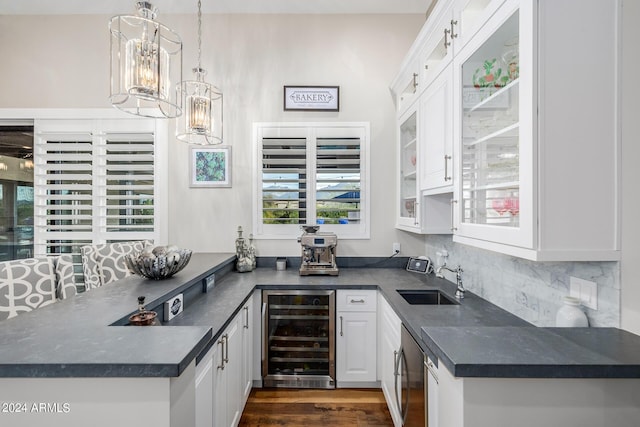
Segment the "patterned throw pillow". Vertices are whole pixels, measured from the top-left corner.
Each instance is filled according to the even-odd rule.
[[[63,255],[53,258],[54,262],[56,278],[56,296],[60,300],[75,296],[77,292],[74,273],[73,259],[71,255]]]
[[[30,311],[54,303],[56,299],[56,279],[52,258],[33,258],[0,262],[0,320],[11,318],[21,313]]]
[[[85,246],[81,248],[84,278],[86,291],[108,284],[112,282],[129,276],[133,274],[127,267],[123,257],[128,254],[141,251],[148,244],[152,242],[146,239],[145,241],[121,242]]]

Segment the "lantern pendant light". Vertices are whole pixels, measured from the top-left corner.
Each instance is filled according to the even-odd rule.
[[[155,20],[157,10],[147,1],[136,2],[138,16],[121,15],[113,17],[110,22],[111,74],[111,90],[110,99],[113,106],[123,111],[140,116],[156,118],[174,118],[182,115],[182,104],[176,90],[177,85],[182,79],[182,41],[175,32]]]
[[[178,118],[176,126],[176,137],[180,140],[191,144],[208,145],[222,144],[222,106],[223,96],[221,91],[216,87],[204,81],[205,71],[201,66],[202,15],[201,10],[201,0],[198,0],[198,62],[197,67],[193,69],[195,80],[181,82],[178,88],[179,95],[185,110],[183,115]]]

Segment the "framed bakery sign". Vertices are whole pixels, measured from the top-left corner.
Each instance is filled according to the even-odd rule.
[[[339,111],[339,86],[284,86],[284,111],[298,111],[302,110],[309,111]]]

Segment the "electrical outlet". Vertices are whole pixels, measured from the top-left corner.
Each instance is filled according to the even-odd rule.
[[[392,248],[392,252],[395,256],[395,254],[399,254],[401,250],[401,247],[400,243],[396,243],[398,242],[394,243],[393,244]]]
[[[570,296],[572,296],[580,299],[582,305],[592,309],[597,310],[597,284],[598,283],[570,276]]]
[[[204,279],[203,284],[203,293],[206,293],[210,291],[214,288],[215,284],[215,273],[214,273]]]

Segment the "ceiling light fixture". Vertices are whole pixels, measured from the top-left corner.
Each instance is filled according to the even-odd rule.
[[[147,1],[136,2],[138,16],[123,15],[113,17],[110,22],[111,76],[111,90],[110,99],[113,106],[123,111],[140,116],[156,118],[174,118],[182,115],[182,106],[175,87],[182,79],[182,41],[176,33],[164,25],[154,20],[158,10]]]
[[[191,144],[212,145],[222,143],[222,106],[223,96],[221,91],[216,87],[204,81],[205,71],[201,66],[202,15],[201,10],[201,0],[198,0],[198,60],[197,67],[193,69],[196,79],[182,81],[177,89],[185,110],[183,115],[178,118],[176,126],[176,137],[180,140]]]

